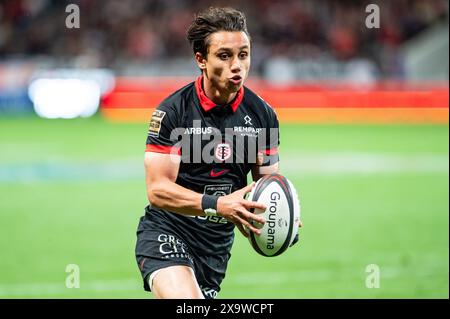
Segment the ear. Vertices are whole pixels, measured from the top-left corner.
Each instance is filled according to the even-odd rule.
[[[206,60],[202,55],[202,54],[198,52],[196,53],[195,54],[195,59],[197,63],[198,66],[202,71],[206,69]]]

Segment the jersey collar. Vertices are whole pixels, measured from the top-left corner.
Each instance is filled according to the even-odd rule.
[[[202,107],[205,111],[208,111],[212,109],[217,106],[217,104],[210,100],[206,95],[203,90],[202,85],[203,76],[199,76],[196,80],[195,83],[195,87],[197,95],[200,101],[200,103]],[[244,90],[242,86],[238,92],[237,92],[236,96],[230,104],[231,107],[234,113],[236,111],[243,98],[243,92]]]

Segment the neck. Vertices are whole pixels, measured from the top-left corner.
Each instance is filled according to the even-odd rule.
[[[203,79],[203,89],[205,93],[205,94],[210,100],[219,105],[224,105],[230,103],[235,97],[237,93],[238,92],[225,92],[221,91],[212,84],[211,81],[208,81],[204,74]]]

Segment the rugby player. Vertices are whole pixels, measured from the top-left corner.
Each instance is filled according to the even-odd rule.
[[[175,92],[164,100],[153,114],[150,123],[145,156],[146,184],[149,204],[140,220],[137,233],[136,259],[144,281],[144,289],[153,293],[156,298],[215,298],[225,274],[234,238],[234,226],[246,237],[249,231],[259,234],[260,230],[252,226],[249,221],[264,223],[264,218],[250,212],[254,208],[265,209],[264,205],[243,199],[255,183],[247,184],[247,176],[250,171],[254,182],[266,174],[278,172],[278,122],[276,114],[268,104],[244,85],[250,69],[251,40],[247,28],[244,13],[230,8],[210,8],[196,15],[187,32],[187,37],[193,49],[195,60],[202,74],[193,82]],[[252,147],[246,146],[242,149],[226,137],[226,130],[232,130],[236,137],[244,137],[246,143],[257,143],[256,154],[249,154]],[[203,137],[217,131],[221,138],[214,143]],[[180,134],[174,134],[180,127],[183,138],[188,137],[188,143],[180,144]],[[213,161],[207,160],[204,154],[212,156]],[[262,132],[266,133],[263,139]]]

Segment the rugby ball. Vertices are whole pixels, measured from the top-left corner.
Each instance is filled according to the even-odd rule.
[[[279,255],[286,251],[293,242],[298,232],[300,220],[300,204],[296,190],[293,185],[287,178],[282,175],[274,173],[263,177],[254,186],[247,199],[251,201],[262,203],[266,206],[266,210],[254,209],[252,212],[256,214],[262,214],[266,221],[264,225],[256,222],[252,221],[252,225],[262,230],[261,234],[257,235],[248,230],[249,235],[248,238],[255,251],[264,256],[270,257]]]

